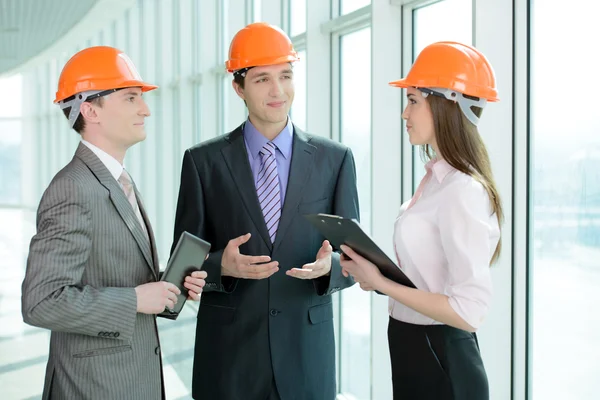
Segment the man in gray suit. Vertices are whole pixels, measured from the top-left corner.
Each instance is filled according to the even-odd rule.
[[[304,133],[291,123],[288,115],[294,96],[292,63],[298,59],[290,40],[280,29],[264,23],[256,23],[243,28],[232,40],[227,68],[234,73],[233,87],[240,98],[247,103],[249,119],[232,132],[187,150],[184,156],[174,235],[175,244],[183,231],[189,231],[211,242],[213,251],[203,266],[208,276],[197,321],[192,394],[195,399],[214,400],[267,399],[330,400],[335,399],[335,350],[331,294],[353,284],[353,280],[342,275],[338,255],[302,215],[322,212],[358,219],[359,213],[354,160],[350,149],[337,142]]]
[[[114,48],[101,46],[85,49],[73,56],[62,70],[55,102],[61,106],[72,128],[80,134],[82,139],[71,162],[56,175],[42,197],[37,214],[37,232],[31,241],[26,273],[22,288],[22,313],[26,323],[51,330],[50,349],[43,395],[43,399],[164,399],[164,386],[156,314],[174,306],[179,290],[174,284],[158,282],[159,266],[154,235],[138,191],[122,164],[128,148],[145,139],[144,120],[150,113],[141,93],[157,88],[142,81],[134,65],[125,54]],[[205,272],[196,272],[185,282],[191,297],[197,298],[204,284]]]

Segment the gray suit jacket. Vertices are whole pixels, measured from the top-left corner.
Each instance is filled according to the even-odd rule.
[[[354,284],[353,280],[342,276],[337,252],[333,255],[331,275],[313,280],[301,280],[287,276],[284,271],[314,261],[324,238],[302,215],[322,212],[358,219],[359,214],[355,167],[351,150],[342,144],[320,137],[305,134],[294,126],[292,154],[287,190],[275,242],[271,242],[260,207],[244,141],[241,126],[235,131],[187,150],[184,156],[175,227],[175,244],[184,230],[210,241],[212,253],[202,266],[208,273],[199,311],[197,324],[193,382],[193,398],[205,400],[226,400],[267,399],[274,380],[282,400],[333,400],[335,396],[335,351],[332,300],[331,294]],[[258,280],[221,277],[221,257],[229,240],[249,232],[252,238],[239,248],[241,253],[251,255],[268,255],[279,263],[279,271],[268,279]]]
[[[147,241],[133,210],[120,186],[97,156],[84,145],[80,144],[71,162],[56,175],[42,197],[37,216],[37,232],[31,241],[26,273],[22,288],[22,314],[26,323],[51,330],[50,349],[44,388],[43,399],[134,399],[147,400],[164,398],[162,370],[156,316],[138,314],[134,286],[158,280],[158,260],[151,227],[137,191],[136,195],[151,238],[151,244]]]

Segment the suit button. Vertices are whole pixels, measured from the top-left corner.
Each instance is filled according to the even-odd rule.
[[[155,353],[156,355],[160,355],[160,348],[158,345],[155,349]]]
[[[270,311],[270,315],[273,316],[277,316],[278,312],[276,309],[271,309]]]

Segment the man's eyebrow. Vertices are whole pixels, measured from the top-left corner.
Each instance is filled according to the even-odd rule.
[[[251,77],[251,79],[252,79],[259,77],[267,76],[271,75],[267,72],[262,72],[260,73],[259,73]]]

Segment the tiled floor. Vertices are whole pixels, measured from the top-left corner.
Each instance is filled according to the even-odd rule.
[[[29,326],[23,323],[20,308],[21,286],[24,273],[29,241],[35,230],[35,216],[34,212],[15,209],[0,209],[0,390],[0,399],[5,400],[37,399],[41,398],[45,368],[48,354],[49,331]],[[197,303],[187,302],[183,314],[175,321],[159,319],[159,325],[166,383],[167,399],[191,399],[190,392],[193,356],[194,337]]]

